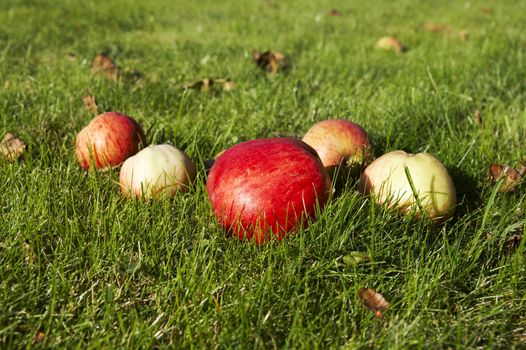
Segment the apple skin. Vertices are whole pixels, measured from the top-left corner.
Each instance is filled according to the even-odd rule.
[[[171,145],[167,144],[148,146],[125,161],[122,165],[120,172],[120,182],[121,192],[129,197],[137,197],[146,199],[157,198],[163,195],[172,197],[179,191],[186,191],[191,182],[195,179],[196,173],[196,169],[194,163],[185,153]]]
[[[129,116],[116,112],[107,112],[96,117],[85,127],[78,133],[76,140],[76,157],[82,168],[89,171],[93,163],[97,169],[104,169],[118,166],[131,156],[137,153],[141,147],[147,145],[145,136],[143,131],[139,124]]]
[[[442,222],[453,216],[456,204],[456,191],[452,180],[445,166],[431,154],[426,153],[410,154],[399,150],[385,154],[374,161],[366,168],[360,178],[359,189],[366,195],[373,195],[374,200],[381,205],[385,203],[390,207],[397,206],[405,214],[416,210],[416,217],[422,217],[420,207],[425,213],[426,217],[438,223]],[[408,169],[420,202],[418,204],[405,171],[406,165]]]
[[[303,141],[315,149],[327,170],[331,172],[342,164],[349,168],[352,175],[357,175],[363,166],[369,161],[370,157],[371,148],[366,131],[358,124],[342,119],[330,119],[318,123],[312,126],[303,137]]]
[[[269,138],[252,140],[238,144],[227,150],[218,157],[210,171],[207,182],[207,190],[213,210],[222,226],[239,238],[253,239],[259,244],[270,238],[282,239],[290,232],[309,222],[305,219],[315,217],[317,207],[322,208],[329,198],[331,186],[330,179],[315,151],[301,140],[289,138]]]

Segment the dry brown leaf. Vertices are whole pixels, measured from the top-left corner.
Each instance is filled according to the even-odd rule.
[[[339,10],[335,9],[331,9],[333,10],[329,11],[328,16],[337,17],[341,17],[342,15],[342,14]]]
[[[16,137],[12,133],[7,133],[0,144],[0,155],[5,159],[9,161],[13,161],[19,159],[23,154],[25,152],[26,146],[24,142]]]
[[[513,235],[506,237],[504,244],[504,248],[510,253],[514,251],[521,243],[522,239],[522,234],[513,234]]]
[[[235,85],[234,81],[227,79],[217,79],[205,78],[192,83],[188,83],[183,86],[187,89],[194,89],[203,91],[207,91],[213,87],[216,86],[221,88],[225,91],[230,91],[234,89]]]
[[[77,60],[77,56],[76,53],[72,52],[67,52],[66,54],[66,58],[70,61],[75,61]]]
[[[273,9],[277,9],[276,10],[280,8],[280,5],[270,0],[262,0],[263,5],[265,5]]]
[[[375,47],[378,49],[387,50],[391,50],[397,53],[398,54],[400,54],[406,51],[406,47],[402,45],[401,41],[397,38],[393,36],[386,36],[381,38],[375,43]]]
[[[120,75],[119,69],[112,59],[108,56],[102,53],[97,54],[92,63],[92,73],[95,75],[100,75],[104,76],[108,80],[116,81]]]
[[[442,32],[449,31],[450,29],[450,27],[448,25],[432,23],[433,22],[427,22],[424,26],[425,29],[431,32],[437,33]]]
[[[469,34],[467,30],[461,30],[458,34],[459,39],[464,42],[468,40],[469,38]]]
[[[253,56],[252,54],[253,60],[257,66],[263,69],[272,74],[277,73],[279,69],[286,68],[288,64],[283,54],[279,52],[273,52],[269,50],[262,53],[258,51],[253,51]]]
[[[41,330],[40,329],[34,337],[33,337],[32,341],[32,345],[35,345],[44,341],[46,337],[45,332]]]
[[[492,12],[492,10],[488,7],[484,7],[481,9],[482,13],[483,13],[487,15],[491,14]]]
[[[514,191],[516,187],[521,181],[523,176],[526,171],[526,167],[521,163],[520,170],[514,168],[508,165],[494,164],[490,164],[489,171],[494,183],[495,183],[502,178],[504,178],[503,182],[499,189],[499,192],[510,192]]]
[[[481,127],[482,127],[482,119],[481,114],[479,110],[476,110],[473,114],[472,119],[476,126]]]
[[[364,306],[371,310],[375,312],[375,316],[378,318],[382,318],[382,311],[384,311],[391,305],[383,296],[372,289],[368,288],[361,288],[359,291],[359,299],[363,301]]]
[[[81,98],[84,104],[87,109],[95,114],[98,114],[98,107],[97,105],[95,96],[91,95],[87,95]]]

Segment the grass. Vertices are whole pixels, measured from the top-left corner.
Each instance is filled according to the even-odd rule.
[[[526,215],[525,184],[512,194],[498,193],[487,176],[489,163],[516,163],[525,157],[526,115],[526,3],[519,1],[421,2],[275,1],[110,1],[7,0],[0,3],[0,133],[13,132],[29,143],[24,161],[0,164],[0,348],[7,348],[364,348],[522,348],[526,341],[526,272],[524,239],[511,251],[502,243],[509,235],[524,235]],[[376,156],[395,149],[431,152],[444,162],[452,174],[460,198],[456,216],[441,227],[433,228],[375,205],[355,192],[352,183],[332,201],[309,229],[279,243],[274,241],[262,247],[227,237],[214,221],[205,189],[204,160],[239,141],[280,134],[301,135],[316,121],[337,117],[350,119],[363,125],[370,134]],[[152,143],[171,142],[188,152],[202,170],[191,192],[149,204],[125,200],[118,191],[118,172],[87,174],[80,170],[73,152],[75,135],[93,116],[82,104],[81,96],[95,94],[100,110],[119,110],[139,120]],[[91,76],[90,62],[98,52],[106,52],[124,69],[142,72],[142,80],[113,82]],[[289,72],[270,77],[250,62],[253,49],[282,51],[293,65]],[[234,79],[237,88],[230,92],[184,92],[183,83],[209,77]],[[361,287],[375,288],[392,303],[379,320],[356,299]],[[409,49],[403,56],[372,49],[379,36],[396,34]],[[351,251],[368,252],[372,262],[352,267],[341,262]],[[433,34],[422,27],[427,22],[449,25],[449,30]],[[471,115],[479,109],[483,124],[474,123]],[[326,15],[333,7],[343,13],[339,18]],[[470,33],[467,42],[457,38],[462,29]]]

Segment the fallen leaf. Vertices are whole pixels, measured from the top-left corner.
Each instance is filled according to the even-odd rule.
[[[77,56],[76,53],[72,52],[68,52],[66,53],[66,57],[69,61],[73,61],[77,60]]]
[[[9,161],[13,161],[19,159],[23,154],[26,148],[26,146],[24,142],[16,137],[12,133],[7,133],[0,144],[0,155],[5,159]]]
[[[273,9],[278,9],[280,8],[279,4],[277,4],[270,0],[262,0],[262,3],[267,6]]]
[[[234,81],[227,79],[217,79],[205,78],[192,83],[188,83],[184,85],[184,88],[189,89],[194,89],[202,91],[207,91],[213,87],[213,86],[217,86],[221,88],[225,91],[230,91],[234,89],[235,85]]]
[[[483,13],[487,15],[491,14],[492,12],[492,10],[488,7],[484,7],[481,9],[482,13]]]
[[[342,15],[342,13],[336,9],[331,9],[333,10],[329,11],[328,16],[337,17],[343,16]]]
[[[473,114],[472,119],[476,126],[481,127],[482,127],[482,119],[481,114],[479,110],[476,110]]]
[[[442,32],[449,31],[450,29],[448,25],[440,24],[436,24],[431,22],[427,22],[424,26],[425,29],[431,32],[437,33]]]
[[[253,51],[253,56],[252,54],[253,60],[257,66],[263,69],[272,74],[277,73],[280,68],[282,69],[287,67],[288,65],[284,55],[279,52],[273,52],[269,50],[262,53],[258,51]]]
[[[391,50],[397,53],[397,54],[401,54],[407,50],[405,46],[402,45],[401,41],[397,38],[393,36],[386,36],[381,38],[375,43],[375,47],[378,49],[387,50]]]
[[[97,105],[95,96],[91,95],[87,95],[81,98],[84,104],[87,109],[95,114],[98,114],[98,107]]]
[[[490,176],[491,174],[494,184],[502,178],[504,178],[503,183],[499,188],[499,192],[510,192],[514,191],[516,187],[521,181],[523,176],[526,171],[526,166],[521,161],[521,165],[519,169],[516,169],[508,165],[495,164],[491,164],[489,168]]]
[[[104,76],[107,80],[117,81],[119,74],[119,69],[112,59],[108,56],[102,53],[96,55],[92,63],[92,71],[93,75],[100,75]]]
[[[504,244],[504,248],[510,253],[514,251],[520,244],[522,240],[522,234],[514,234],[507,237],[506,238]]]
[[[459,39],[464,42],[468,40],[469,38],[469,34],[467,30],[461,30],[458,34]]]
[[[347,265],[352,267],[356,267],[361,264],[363,264],[370,261],[371,259],[368,253],[364,252],[363,252],[354,251],[349,254],[343,257],[343,262]]]
[[[32,345],[34,345],[40,343],[44,341],[46,336],[44,331],[40,330],[39,330],[35,336],[33,337],[32,341]]]
[[[382,311],[384,311],[391,305],[383,296],[372,289],[368,288],[361,288],[359,291],[359,297],[363,302],[365,307],[375,312],[375,316],[378,318],[382,318]]]

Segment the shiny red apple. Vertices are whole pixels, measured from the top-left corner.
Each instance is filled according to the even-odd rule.
[[[326,169],[330,172],[341,165],[343,165],[355,174],[361,167],[367,163],[370,157],[371,148],[366,131],[358,124],[342,119],[332,119],[319,122],[310,128],[303,138],[304,141],[316,150]]]
[[[117,112],[107,112],[96,117],[84,128],[80,132],[77,136],[76,143],[76,157],[83,169],[88,170],[94,165],[98,169],[103,169],[118,166],[131,156],[137,153],[141,146],[146,146],[146,141],[144,133],[141,127],[135,120],[128,116]]]
[[[314,218],[318,207],[323,207],[330,195],[330,179],[315,151],[309,146],[300,140],[289,138],[271,138],[269,139],[258,139],[237,144],[223,153],[217,158],[208,175],[207,190],[213,209],[222,226],[240,238],[255,239],[256,242],[261,243],[270,238],[282,239],[288,233],[308,224],[308,218]]]

